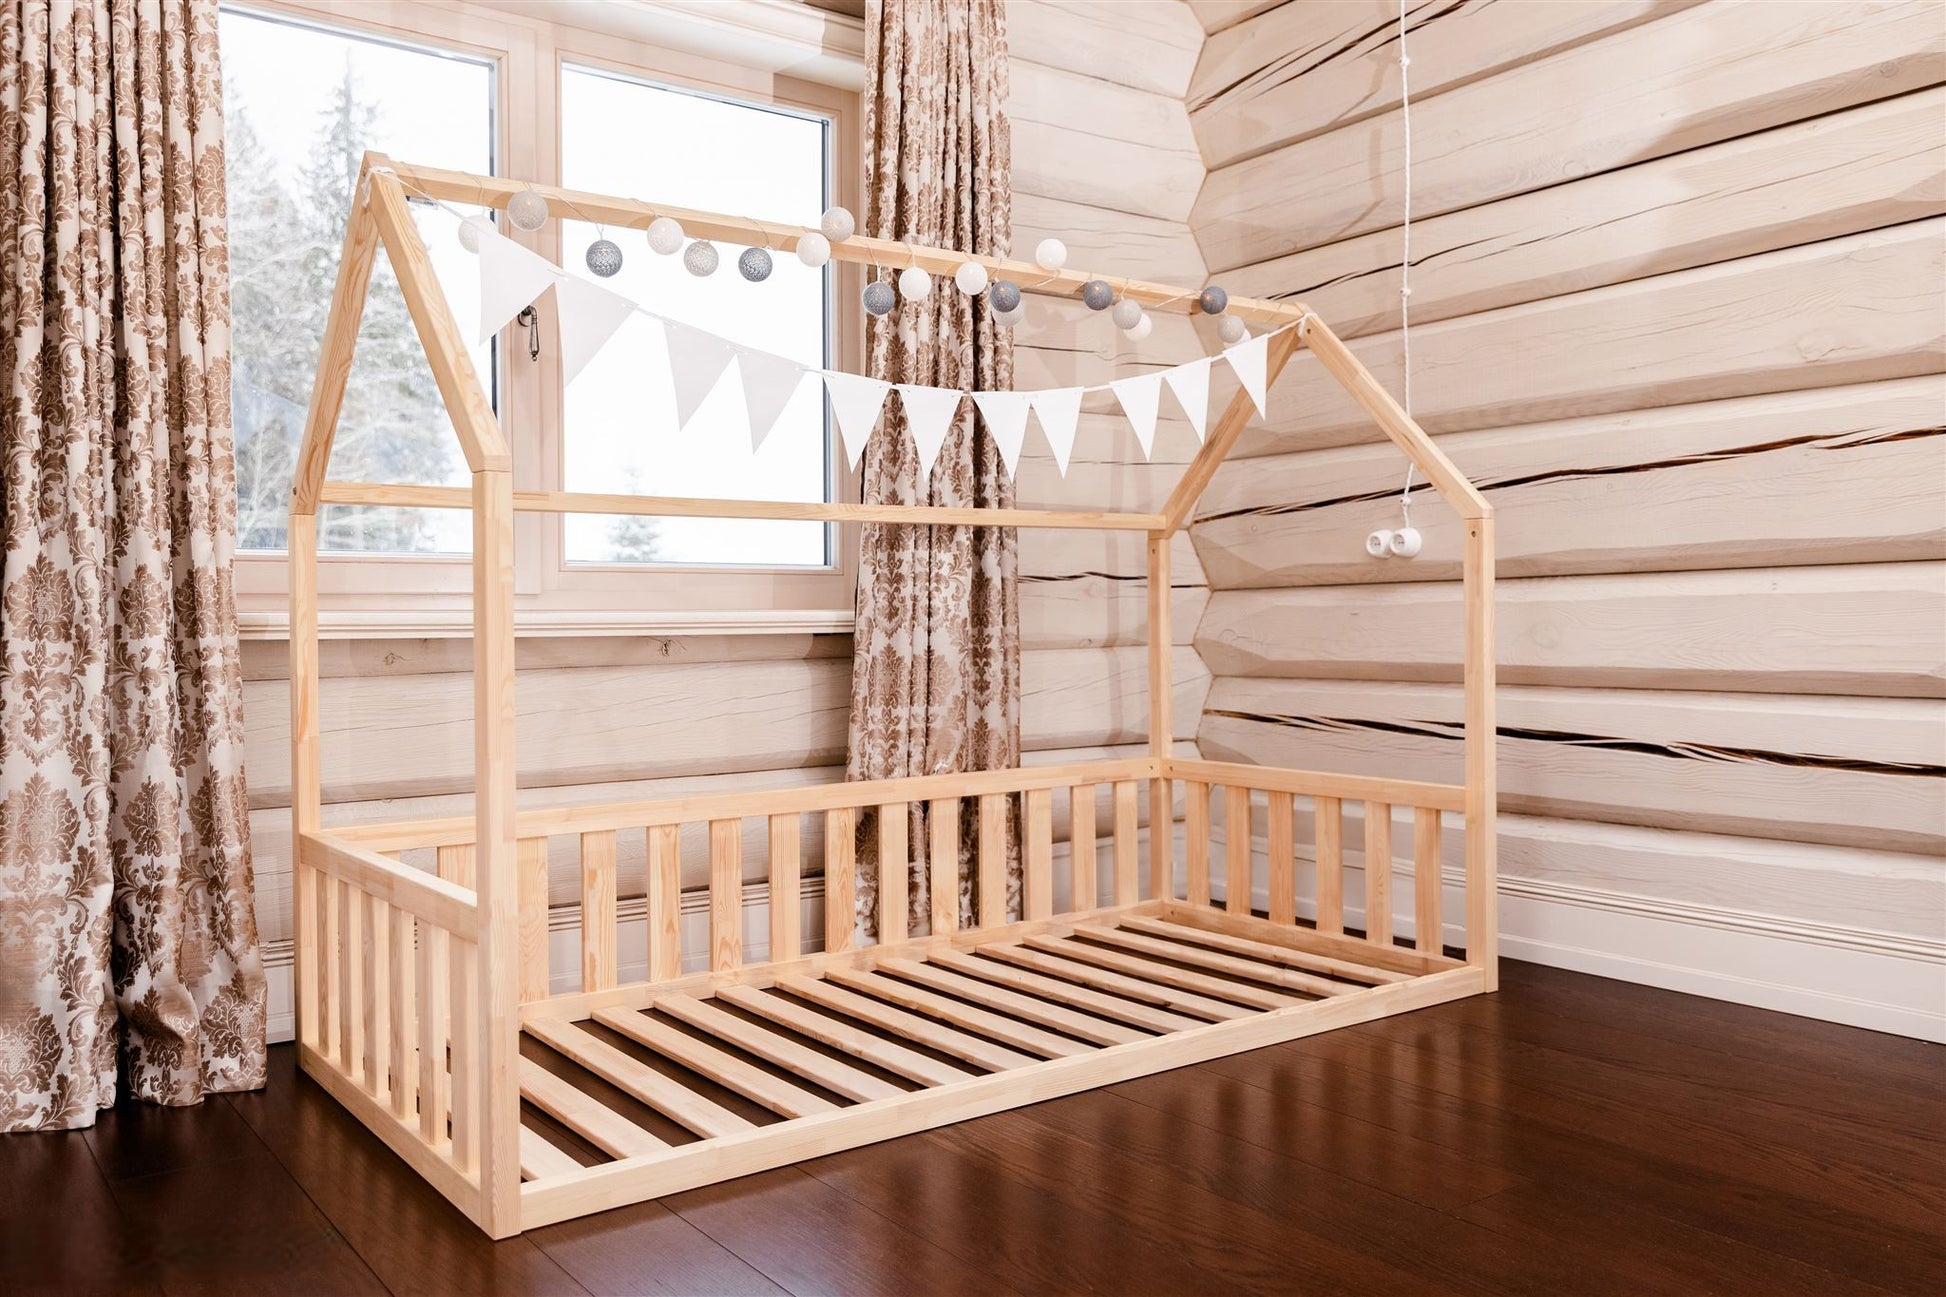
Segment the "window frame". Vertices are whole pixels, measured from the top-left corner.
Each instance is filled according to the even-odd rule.
[[[432,4],[417,0],[225,0],[223,9],[330,28],[481,60],[493,65],[492,154],[496,173],[560,183],[561,87],[564,69],[571,66],[721,99],[778,107],[827,120],[827,196],[852,206],[861,190],[862,124],[858,93],[663,46],[625,32],[596,31],[470,3]],[[521,631],[551,634],[665,633],[703,627],[717,631],[850,629],[857,571],[856,525],[833,526],[824,567],[568,563],[563,515],[523,514],[516,518],[516,620]],[[465,634],[463,613],[471,604],[470,556],[325,553],[318,564],[321,619],[326,634]],[[523,326],[512,324],[500,335],[493,376],[519,488],[560,489],[565,477],[565,392],[559,380],[558,342],[549,302],[541,305],[541,358],[529,367]],[[288,563],[280,551],[237,551],[235,567],[239,617],[247,636],[281,638],[287,625]],[[863,364],[862,268],[835,262],[826,306],[830,364],[856,372]],[[829,499],[856,500],[859,488],[826,416],[826,490]],[[562,224],[554,220],[533,234],[506,232],[560,265]]]

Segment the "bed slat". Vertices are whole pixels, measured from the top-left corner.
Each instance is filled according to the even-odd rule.
[[[1164,936],[1253,959],[1335,976],[1367,984],[1380,984],[1409,980],[1411,975],[1252,940],[1227,933],[1207,930],[1142,916],[1127,916],[1118,921],[1122,929],[1157,936]]]
[[[986,981],[1039,996],[1163,1034],[1203,1026],[1203,1021],[1160,1009],[1151,1001],[1137,1001],[1033,971],[1023,966],[1015,966],[959,952],[933,952],[930,963]],[[1042,959],[1031,952],[1017,952],[1030,959]],[[991,953],[991,947],[981,953]]]
[[[752,1129],[753,1124],[574,1025],[554,1020],[539,1020],[525,1024],[525,1032],[612,1085],[705,1138]]]
[[[1068,938],[1040,936],[1030,936],[1021,943],[1032,949],[1094,965],[1135,978],[1218,1000],[1264,1010],[1291,1007],[1302,1002],[1289,996],[1158,963],[1151,959],[1122,954]]]
[[[1082,925],[1075,930],[1095,941],[1125,950],[1151,955],[1320,997],[1329,997],[1353,992],[1364,988],[1346,983],[1333,981],[1306,973],[1104,926]]]
[[[623,1158],[650,1155],[668,1148],[668,1144],[528,1058],[519,1059],[519,1089],[522,1098],[612,1157]]]
[[[903,959],[887,959],[879,962],[877,969],[1021,1019],[1054,1029],[1095,1045],[1110,1045],[1148,1038],[1147,1034],[1116,1022],[1107,1021],[995,985],[991,985],[925,962]]]
[[[798,976],[779,978],[778,987],[810,1003],[895,1034],[917,1044],[960,1059],[992,1072],[1033,1064],[1033,1057],[901,1010],[820,979]]]
[[[584,1169],[581,1164],[531,1129],[523,1125],[519,1132],[519,1151],[521,1175],[525,1180],[539,1180]]]
[[[730,1014],[715,1005],[684,995],[670,995],[657,998],[654,1007],[747,1053],[787,1069],[829,1091],[860,1102],[895,1097],[906,1092],[895,1085],[750,1022]]]
[[[980,954],[1015,964],[1032,971],[1071,981],[1129,999],[1212,1021],[1223,1021],[1250,1015],[1250,1010],[1158,983],[1126,975],[1096,965],[1021,946],[1000,945],[983,947]]]
[[[873,1065],[929,1086],[969,1079],[971,1073],[880,1038],[840,1020],[750,987],[737,985],[718,988],[716,998],[770,1020],[790,1030],[846,1052]]]
[[[956,1028],[983,1035],[1009,1046],[1047,1058],[1064,1057],[1090,1052],[1089,1047],[1039,1028],[872,972],[848,969],[829,969],[825,980],[936,1019]]]
[[[834,1110],[839,1106],[771,1073],[634,1010],[612,1008],[596,1011],[593,1021],[632,1039],[674,1062],[789,1118]]]

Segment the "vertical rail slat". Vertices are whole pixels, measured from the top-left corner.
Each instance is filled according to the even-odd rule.
[[[1389,946],[1392,937],[1391,838],[1391,806],[1385,803],[1368,801],[1365,806],[1365,923],[1367,940]]]
[[[427,922],[418,922],[417,975],[419,994],[418,1034],[420,1131],[426,1141],[435,1143],[447,1137],[447,1087],[446,1054],[448,975],[448,934]]]
[[[1023,866],[1025,874],[1023,892],[1026,920],[1036,920],[1051,917],[1053,911],[1052,888],[1052,792],[1046,788],[1023,793]]]
[[[800,895],[801,885],[800,820],[797,813],[772,814],[769,821],[768,895],[769,917],[769,958],[775,961],[796,959],[800,956],[801,940]]]
[[[653,825],[647,831],[648,875],[647,882],[648,978],[652,981],[670,980],[681,974],[680,826],[675,824]]]
[[[356,1077],[362,1065],[363,1053],[363,992],[365,953],[362,935],[362,893],[348,883],[341,882],[338,892],[340,957],[339,1008],[340,1032],[340,1066],[347,1076]]]
[[[828,952],[841,952],[853,949],[856,926],[855,905],[855,811],[851,808],[839,808],[826,812],[823,887],[824,948]]]
[[[1321,933],[1343,933],[1343,866],[1341,801],[1337,798],[1319,796],[1315,799],[1316,871],[1316,926]]]
[[[1132,780],[1123,780],[1114,785],[1113,893],[1115,906],[1133,905],[1139,898],[1140,830],[1138,783]]]
[[[547,838],[543,837],[519,838],[516,852],[520,1002],[526,1003],[546,999],[550,992],[549,926]]]
[[[1147,536],[1147,611],[1146,648],[1148,664],[1149,750],[1159,772],[1164,770],[1173,753],[1172,678],[1173,636],[1171,626],[1172,579],[1170,546],[1173,532],[1158,529]],[[1173,806],[1168,779],[1158,777],[1149,782],[1150,867],[1151,895],[1157,898],[1173,892]]]
[[[998,927],[1007,921],[1007,889],[1006,882],[1008,807],[1008,794],[984,794],[979,799],[978,830],[978,891],[979,921],[981,926]]]
[[[475,886],[474,867],[476,853],[472,843],[436,847],[436,868],[440,878],[471,890]]]
[[[409,1119],[415,1110],[417,1061],[415,1043],[417,1027],[416,1012],[414,921],[409,912],[394,908],[390,912],[390,943],[392,1005],[390,1055],[392,1111],[403,1119]]]
[[[1071,880],[1070,909],[1078,912],[1095,909],[1098,892],[1097,803],[1096,786],[1090,783],[1071,786],[1070,795]]]
[[[1173,854],[1174,821],[1173,808],[1173,780],[1156,779],[1149,782],[1150,864],[1150,891],[1153,898],[1173,898],[1175,893]]]
[[[324,1057],[337,1057],[339,1049],[339,1027],[336,1009],[336,996],[339,983],[339,912],[337,902],[338,880],[331,875],[313,870],[317,888],[317,905],[313,912],[316,925],[319,966],[314,988],[317,995],[318,1026],[315,1047]]]
[[[710,889],[709,929],[711,972],[737,968],[741,962],[742,878],[742,823],[740,817],[709,821]]]
[[[955,932],[959,927],[959,849],[960,843],[959,798],[937,798],[928,803],[931,934],[940,935]]]
[[[1202,781],[1185,780],[1186,890],[1188,904],[1207,907],[1210,902],[1209,835],[1209,786]]]
[[[902,941],[908,936],[911,878],[909,807],[905,802],[879,806],[877,814],[878,883],[877,938],[880,943]]]
[[[1249,914],[1252,910],[1252,857],[1251,791],[1248,787],[1230,786],[1225,789],[1225,824],[1226,910],[1233,914]]]
[[[1414,862],[1416,903],[1415,922],[1415,946],[1419,951],[1436,955],[1443,954],[1443,890],[1441,844],[1441,813],[1436,808],[1414,809]]]
[[[580,839],[581,890],[582,990],[591,991],[613,987],[617,979],[616,838],[614,830],[581,833]]]
[[[450,1106],[452,1122],[453,1160],[462,1172],[472,1173],[478,1165],[484,1115],[481,1094],[484,1079],[478,1045],[477,1014],[480,991],[476,944],[453,938],[449,949],[450,1001]]]
[[[1294,799],[1290,792],[1271,791],[1267,795],[1267,915],[1270,922],[1292,926],[1296,921],[1295,896]]]
[[[320,926],[317,921],[320,890],[317,871],[299,859],[294,862],[294,880],[296,891],[294,922],[295,997],[298,1015],[298,1041],[321,1050],[320,1025],[322,1018],[321,989],[319,985],[319,942]]]
[[[392,907],[367,893],[363,898],[364,909],[363,924],[368,946],[364,1033],[366,1044],[364,1077],[366,1091],[376,1097],[383,1096],[387,1083],[387,1067],[390,1039],[390,997],[389,914]]]

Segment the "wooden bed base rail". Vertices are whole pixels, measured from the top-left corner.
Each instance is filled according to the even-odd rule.
[[[696,1184],[821,1151],[1049,1095],[1495,987],[1497,981],[1493,625],[1493,508],[1324,324],[1301,304],[1232,299],[1231,311],[1269,329],[1267,382],[1307,346],[1464,521],[1464,783],[1455,787],[1174,759],[1170,695],[1170,544],[1255,413],[1248,394],[1236,392],[1160,511],[1143,513],[679,499],[513,490],[512,454],[407,207],[408,190],[459,203],[502,203],[525,183],[410,166],[367,154],[345,239],[292,486],[289,543],[292,767],[300,1056],[306,1069],[494,1238],[648,1189]],[[1149,754],[1127,761],[518,813],[514,756],[514,515],[539,510],[1144,531],[1147,537]],[[838,1115],[786,1139],[723,1142],[651,1167],[630,1153],[608,1167],[561,1171],[562,1153],[524,1141],[521,1101],[552,1089],[521,1056],[522,1022],[598,995],[622,1003],[684,979],[680,922],[681,828],[699,823],[709,845],[708,980],[761,979],[798,960],[875,959],[912,941],[938,944],[1019,935],[1060,948],[1101,905],[1112,918],[1077,935],[1096,963],[1132,962],[1175,984],[1197,976],[1131,952],[1197,932],[1195,959],[1250,966],[1288,984],[1276,950],[1301,936],[1304,958],[1362,970],[1360,993],[1268,1012],[1157,1037],[1045,1063],[1022,1088],[998,1074]],[[473,526],[474,815],[465,820],[323,829],[317,511],[341,503],[470,509]],[[466,488],[329,482],[326,475],[375,257],[384,246],[472,477]],[[788,251],[799,229],[533,185],[556,215],[637,227],[666,212],[699,237],[746,238]],[[549,838],[573,837],[581,870],[584,944],[579,992],[549,997],[547,876]],[[963,932],[950,902],[920,917],[933,935],[910,936],[906,805],[926,801],[943,903],[963,847],[975,864],[975,925]],[[618,833],[645,832],[650,938],[643,982],[621,986],[616,951]],[[761,825],[772,898],[768,961],[746,966],[741,926],[745,819]],[[1441,815],[1464,814],[1464,966],[1442,954]],[[1390,929],[1392,810],[1412,807],[1416,951],[1399,947]],[[861,949],[852,917],[858,815],[876,809],[882,870],[875,943]],[[821,816],[825,952],[805,956],[799,924],[806,814]],[[968,254],[857,238],[834,246],[836,259],[913,265],[949,274]],[[1364,936],[1347,932],[1342,806],[1363,803]],[[1083,276],[982,256],[989,269],[1044,295],[1078,296]],[[1130,282],[1125,293],[1151,309],[1194,312],[1194,289]],[[1308,887],[1294,845],[1298,798],[1308,799],[1318,845]],[[1188,828],[1179,889],[1173,832],[1154,832],[1142,871],[1143,822],[1173,826],[1179,799]],[[1263,817],[1265,920],[1255,917],[1257,817]],[[1006,865],[1017,848],[1023,865],[1018,914],[1006,903]],[[393,854],[430,848],[434,872],[408,867]],[[1417,972],[1409,988],[1385,984],[1402,958]],[[1221,910],[1210,836],[1221,822]],[[1056,874],[1057,829],[1071,846],[1065,876]],[[1037,946],[995,958],[1053,959]]]

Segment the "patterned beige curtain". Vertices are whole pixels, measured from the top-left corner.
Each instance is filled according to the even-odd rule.
[[[84,1126],[116,1098],[118,1063],[134,1096],[165,1104],[192,1103],[209,1091],[260,1087],[264,1078],[265,985],[255,926],[242,753],[241,678],[231,577],[235,519],[222,117],[215,0],[0,0],[0,383],[0,471],[0,1046],[0,1131]]]
[[[851,778],[870,780],[1018,765],[1019,636],[1015,535],[1011,530],[896,526],[862,529],[848,769]],[[866,14],[866,233],[996,255],[1009,252],[1011,193],[1004,0],[871,0]],[[869,372],[885,380],[970,389],[1010,389],[1013,377],[1010,336],[943,279],[925,300],[900,306],[871,326]],[[928,482],[920,482],[918,458],[895,398],[863,458],[864,501],[1000,506],[1012,504],[1012,487],[997,450],[965,401]],[[924,808],[914,807],[908,828],[911,931],[924,931],[929,910]],[[865,932],[876,930],[876,826],[861,824],[858,911]],[[959,904],[962,924],[973,919],[973,805],[962,814]],[[1019,914],[1019,869],[1009,868],[1008,911]]]

